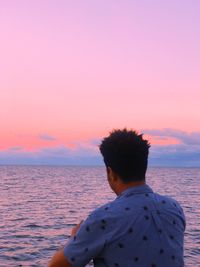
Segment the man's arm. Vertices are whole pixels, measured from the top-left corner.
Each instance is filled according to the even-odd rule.
[[[51,260],[48,267],[72,267],[72,265],[71,265],[66,257],[65,255],[64,257],[64,251],[63,249],[58,251],[57,251]]]
[[[72,228],[72,233],[71,237],[67,243],[61,251],[57,252],[50,263],[49,267],[72,267],[79,266],[84,267],[89,263],[91,259],[95,259],[104,249],[106,243],[110,237],[113,226],[113,218],[112,220],[107,217],[105,217],[105,213],[98,209],[90,214],[82,225],[77,225],[73,230]]]
[[[62,250],[58,250],[53,257],[50,262],[48,267],[72,267],[72,266],[69,262],[67,258],[64,254],[64,249],[60,249]],[[83,221],[81,221],[78,225],[73,228],[71,232],[71,237],[75,236]]]

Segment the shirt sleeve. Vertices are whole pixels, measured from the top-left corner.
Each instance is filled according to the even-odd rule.
[[[65,245],[64,250],[64,254],[73,267],[82,267],[86,265],[90,260],[96,257],[102,252],[111,233],[112,226],[112,222],[104,218],[94,211],[81,225],[78,231],[76,236],[70,238],[69,242]]]

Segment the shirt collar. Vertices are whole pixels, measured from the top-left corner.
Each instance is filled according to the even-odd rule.
[[[153,191],[150,186],[149,186],[146,184],[143,185],[135,186],[129,188],[125,190],[119,195],[118,194],[117,198],[124,197],[131,195],[140,194],[144,194],[153,193]]]

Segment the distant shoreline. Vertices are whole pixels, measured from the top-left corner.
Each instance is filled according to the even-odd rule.
[[[90,168],[94,168],[98,167],[101,168],[105,168],[105,166],[103,165],[75,165],[54,164],[1,164],[0,162],[0,167],[6,166],[15,167],[70,167],[85,168],[83,167]],[[196,166],[184,166],[176,165],[172,166],[168,165],[149,165],[148,168],[185,168],[185,169],[189,168],[193,168],[200,169],[200,167]]]

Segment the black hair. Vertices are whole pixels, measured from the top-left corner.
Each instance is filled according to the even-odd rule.
[[[106,167],[109,167],[121,178],[122,182],[127,183],[134,181],[140,181],[145,180],[145,174],[147,169],[150,144],[148,140],[144,140],[142,134],[138,134],[135,130],[127,130],[125,127],[123,130],[117,129],[112,131],[109,136],[104,138],[101,143],[99,148],[104,160]]]

